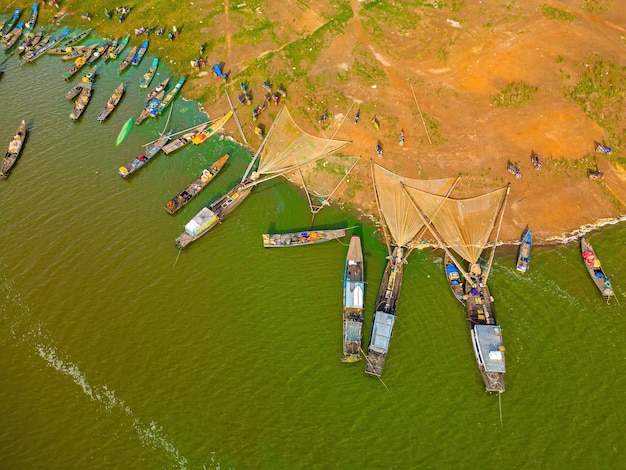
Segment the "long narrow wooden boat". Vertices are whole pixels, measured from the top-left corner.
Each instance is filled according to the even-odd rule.
[[[185,82],[185,76],[181,76],[175,86],[167,93],[163,99],[158,105],[156,109],[156,113],[151,116],[155,117],[155,118],[163,112],[176,97],[180,91],[180,90]]]
[[[108,49],[107,49],[105,54],[103,54],[103,59],[104,63],[107,63],[111,58],[111,54],[113,50],[117,47],[119,40],[116,36],[110,44]]]
[[[352,236],[348,250],[345,264],[343,286],[343,362],[354,362],[361,359],[362,328],[364,320],[363,312],[364,306],[364,292],[365,284],[364,275],[363,254],[361,244],[360,236]]]
[[[130,63],[134,66],[140,65],[139,64],[147,51],[149,45],[149,41],[147,38],[139,47],[132,59]]]
[[[486,283],[482,283],[482,274],[477,264],[470,268],[470,274],[474,280],[476,287],[467,282],[465,287],[466,297],[466,306],[472,343],[479,370],[482,376],[486,391],[494,393],[501,393],[505,391],[504,376],[506,369],[502,332],[496,321],[493,305],[493,298]]]
[[[22,121],[9,145],[2,162],[0,169],[0,179],[7,179],[10,173],[21,153],[26,136],[26,124],[24,120]]]
[[[76,48],[74,51],[68,53],[61,58],[64,61],[75,60],[80,57],[84,57],[86,58],[90,56],[96,46],[72,46]]]
[[[586,237],[582,236],[580,239],[581,251],[582,257],[588,272],[591,278],[601,294],[604,300],[609,303],[611,298],[615,295],[611,284],[610,277],[605,274],[601,263],[591,245]]]
[[[3,38],[4,43],[3,46],[3,51],[7,51],[13,47],[17,42],[20,38],[24,27],[24,23],[20,21],[12,31]]]
[[[285,247],[307,245],[315,244],[340,238],[345,236],[345,229],[337,229],[335,230],[313,230],[281,234],[262,234],[263,246],[267,248],[274,247]]]
[[[87,74],[86,74],[78,81],[76,85],[69,90],[66,94],[66,98],[69,100],[73,100],[75,97],[79,95],[82,90],[87,82],[91,82],[95,79],[96,73],[96,67],[92,67]]]
[[[457,267],[454,263],[450,257],[450,256],[447,252],[444,256],[444,267],[446,275],[447,280],[451,290],[456,299],[463,305],[465,305],[464,294],[464,286],[463,279]]]
[[[388,262],[384,272],[376,302],[376,307],[370,335],[370,342],[367,351],[365,373],[380,377],[383,371],[389,348],[396,317],[397,308],[403,277],[403,265],[405,261],[403,257],[403,248],[395,247],[391,258]]]
[[[34,2],[31,8],[30,14],[28,20],[25,25],[26,29],[30,30],[34,29],[38,16],[39,8],[37,2]]]
[[[145,165],[158,154],[164,145],[168,142],[171,133],[169,132],[162,135],[157,140],[152,143],[139,155],[126,165],[120,167],[118,171],[123,178],[126,179]]]
[[[253,189],[253,186],[245,186],[241,183],[239,183],[208,207],[203,207],[196,215],[193,219],[186,224],[184,230],[176,240],[176,247],[182,249],[208,232],[218,224],[247,198]]]
[[[64,73],[63,77],[67,82],[87,64],[87,58],[85,57],[78,57],[74,62],[74,64]]]
[[[45,35],[45,28],[40,28],[40,29],[33,37],[30,43],[30,47],[35,47],[40,44]]]
[[[137,46],[134,46],[125,57],[120,64],[118,68],[118,69],[120,73],[127,69],[131,62],[137,50]]]
[[[51,49],[48,52],[48,54],[53,55],[63,55],[62,59],[66,61],[66,56],[71,54],[80,52],[85,50],[88,46],[82,46],[64,46]],[[73,56],[78,58],[78,55]]]
[[[165,204],[165,210],[172,215],[183,207],[196,196],[214,179],[224,166],[230,155],[225,154],[209,167],[203,170],[201,175],[196,178],[190,185]]]
[[[95,51],[92,52],[91,56],[89,56],[87,60],[87,64],[92,65],[102,57],[106,54],[110,46],[111,41],[107,39],[100,43]]]
[[[7,20],[6,21],[4,25],[0,31],[0,37],[3,37],[7,35],[14,27],[17,23],[21,12],[20,8],[16,8],[12,16]]]
[[[74,121],[78,120],[86,108],[91,98],[92,94],[92,82],[88,80],[84,85],[78,97],[74,103],[74,108],[70,114],[70,119]]]
[[[109,99],[106,104],[100,112],[97,119],[101,122],[105,121],[109,116],[116,108],[120,101],[124,93],[124,84],[123,82],[118,85]]]
[[[168,155],[190,143],[195,136],[199,133],[203,131],[208,125],[208,121],[195,127],[191,130],[182,135],[181,137],[171,141],[163,148],[164,153]]]
[[[122,40],[118,42],[117,46],[112,50],[109,53],[109,58],[113,60],[116,60],[127,45],[130,39],[130,34],[127,34]]]
[[[193,137],[191,141],[196,145],[206,141],[220,130],[232,116],[234,112],[230,111],[221,118],[217,120],[213,123],[207,128]]]
[[[153,78],[155,74],[159,64],[159,58],[154,58],[152,63],[149,69],[142,77],[140,81],[140,89],[147,89]]]
[[[91,34],[92,30],[94,29],[90,28],[69,39],[65,44],[65,47],[71,46],[81,41]]]
[[[141,125],[148,117],[152,115],[156,112],[156,108],[163,98],[165,94],[165,90],[161,90],[157,95],[150,99],[150,100],[147,104],[142,110],[140,114],[135,121],[135,125]]]
[[[18,56],[25,52],[31,45],[32,43],[33,37],[32,33],[28,34],[28,32],[16,50],[16,53]]]
[[[531,253],[532,247],[532,238],[531,231],[528,227],[524,232],[522,236],[521,241],[518,252],[516,267],[517,270],[523,273],[527,272],[529,267]]]
[[[147,94],[146,98],[146,102],[150,101],[153,98],[158,95],[161,91],[165,91],[166,90],[170,80],[169,76],[162,81],[152,90]]]

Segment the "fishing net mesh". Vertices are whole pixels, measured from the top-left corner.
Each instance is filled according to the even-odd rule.
[[[412,199],[432,224],[440,236],[452,249],[464,259],[472,263],[476,263],[489,239],[497,220],[498,212],[507,191],[506,187],[475,197],[463,199],[453,199],[426,192],[420,188],[407,183],[406,190]]]
[[[457,178],[450,178],[434,180],[422,180],[403,177],[392,172],[372,162],[372,172],[380,209],[384,220],[394,245],[408,247],[410,243],[424,226],[419,214],[410,198],[403,188],[403,184],[418,188],[428,193],[433,193],[446,196]]]
[[[282,174],[319,159],[334,152],[350,142],[313,136],[307,133],[296,124],[286,107],[284,107],[277,118],[265,143],[259,158],[258,175],[267,176],[277,174]]]

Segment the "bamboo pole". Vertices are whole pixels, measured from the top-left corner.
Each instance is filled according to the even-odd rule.
[[[432,141],[429,134],[425,121],[422,114],[421,109],[420,107],[413,88],[413,87],[412,83],[410,86],[413,94],[414,99],[418,109],[419,114],[421,119],[427,136],[430,144],[432,145]]]
[[[237,115],[234,107],[227,91],[228,90],[224,90],[231,109],[235,118],[235,121],[242,137],[242,138],[246,145],[250,145],[249,144],[241,126],[240,122]]]
[[[504,212],[505,207],[507,202],[510,191],[510,182],[507,187],[506,194],[500,210],[500,217],[494,241],[492,250],[490,254],[490,257],[487,264],[487,268],[483,278],[483,282],[486,286],[488,277],[490,273],[491,267],[495,254],[496,246],[502,223]]]
[[[375,176],[374,167],[373,168],[374,162],[370,157],[370,167],[372,175],[374,188],[375,198],[383,231],[385,238],[386,244],[388,251],[388,256],[390,260],[392,256],[391,250],[390,239],[387,233],[386,224],[382,212],[379,199],[378,192],[376,188],[376,180]]]

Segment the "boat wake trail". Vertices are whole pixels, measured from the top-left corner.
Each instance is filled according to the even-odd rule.
[[[188,468],[188,461],[165,434],[160,426],[154,421],[146,424],[136,417],[131,408],[106,385],[96,386],[90,384],[85,375],[76,364],[65,358],[60,358],[54,343],[41,323],[31,322],[32,316],[28,307],[24,303],[19,294],[5,278],[0,277],[0,286],[5,295],[0,304],[0,329],[5,333],[0,336],[0,346],[10,342],[26,344],[33,347],[37,355],[44,360],[49,367],[68,377],[92,400],[110,412],[114,410],[120,410],[135,431],[143,445],[158,449],[164,450],[177,467],[183,469]]]

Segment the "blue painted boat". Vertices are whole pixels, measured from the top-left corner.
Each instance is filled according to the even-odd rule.
[[[25,29],[31,30],[33,29],[36,23],[38,16],[38,3],[34,2],[30,13],[29,18],[25,25]]]
[[[4,36],[3,37],[7,34],[13,29],[17,22],[21,12],[20,8],[16,8],[15,12],[10,19],[6,21],[0,32],[0,36]]]
[[[516,268],[519,271],[523,273],[527,271],[529,267],[532,244],[531,230],[527,228],[522,235],[521,242],[519,247]]]
[[[360,237],[355,235],[351,239],[346,258],[344,273],[343,308],[343,362],[355,362],[361,359],[362,328],[364,319],[363,313],[364,301],[364,290],[365,286],[363,266],[363,254],[361,244]]]
[[[145,54],[148,48],[149,44],[149,40],[145,40],[139,47],[136,52],[131,62],[132,65],[137,66],[140,62]]]

